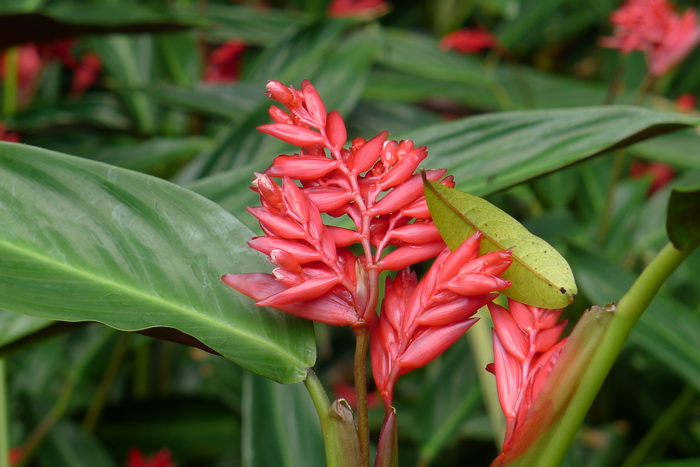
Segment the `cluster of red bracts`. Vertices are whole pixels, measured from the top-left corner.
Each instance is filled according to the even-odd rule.
[[[507,450],[513,436],[525,421],[534,402],[550,374],[566,343],[566,339],[559,340],[567,321],[558,322],[563,309],[545,309],[526,305],[509,299],[508,310],[494,303],[488,305],[494,324],[493,338],[494,362],[488,369],[495,373],[500,404],[506,418],[506,429],[503,450]]]
[[[418,283],[415,274],[406,269],[400,272],[395,279],[387,278],[384,300],[380,317],[373,323],[370,342],[372,367],[375,382],[386,404],[391,405],[394,385],[399,376],[428,363],[440,355],[468,330],[478,320],[472,317],[480,308],[493,300],[497,294],[490,293],[510,287],[510,281],[499,277],[511,265],[511,251],[495,251],[478,257],[482,234],[477,232],[470,237],[454,252],[445,249],[437,258],[423,279]]]
[[[272,80],[268,85],[268,95],[288,108],[271,107],[270,114],[275,123],[261,126],[259,130],[302,148],[299,154],[278,156],[264,173],[256,176],[253,187],[260,195],[261,206],[248,209],[259,221],[265,235],[249,241],[251,247],[267,255],[275,267],[272,273],[226,274],[222,279],[225,283],[255,300],[259,306],[270,306],[301,317],[328,324],[370,328],[370,346],[374,377],[387,408],[391,405],[394,384],[400,375],[428,363],[442,353],[474,323],[473,313],[496,297],[494,293],[511,285],[500,276],[511,263],[511,252],[501,250],[478,257],[481,234],[475,234],[453,253],[449,251],[432,221],[423,192],[423,182],[416,170],[427,154],[425,147],[415,147],[412,141],[388,141],[386,131],[368,140],[355,138],[346,149],[347,137],[345,124],[337,111],[327,113],[324,103],[312,85],[305,80],[300,91]],[[379,272],[389,270],[400,271],[394,280],[388,279],[381,315],[376,319]],[[411,265],[437,257],[428,274],[419,282],[409,269]],[[334,217],[349,216],[355,228],[328,226],[323,223],[323,213]],[[427,179],[452,187],[454,183],[444,170],[426,171]],[[350,247],[359,244],[361,252],[357,257]],[[272,179],[281,179],[281,186]]]

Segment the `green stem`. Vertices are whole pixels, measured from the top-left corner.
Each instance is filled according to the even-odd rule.
[[[634,467],[641,464],[649,455],[651,451],[666,443],[681,421],[687,417],[690,409],[696,399],[697,392],[692,386],[686,386],[682,392],[671,405],[655,423],[649,431],[635,448],[622,465],[622,467]]]
[[[327,463],[327,467],[357,467],[360,463],[360,456],[358,440],[351,409],[345,400],[337,400],[331,404],[319,380],[311,369],[307,369],[307,377],[304,382],[318,415],[321,427]]]
[[[308,368],[307,371],[307,376],[304,383],[310,395],[315,408],[318,414],[325,442],[326,432],[326,428],[328,421],[328,415],[330,407],[330,401],[320,381],[312,369]]]
[[[19,47],[12,47],[6,50],[4,59],[5,70],[5,74],[3,86],[3,114],[5,119],[12,117],[16,113],[18,97],[18,73],[19,51]]]
[[[369,328],[365,327],[355,329],[356,341],[354,365],[355,387],[357,407],[357,435],[359,443],[361,466],[368,467],[370,463],[369,440],[369,429],[367,399],[367,384],[366,371],[369,336]]]
[[[537,465],[542,467],[551,466],[558,466],[566,453],[575,435],[633,327],[667,278],[689,254],[690,250],[678,251],[669,242],[645,269],[621,300],[600,344],[590,359],[591,364],[583,375],[576,391],[562,416],[550,431],[550,436],[547,443],[539,453]]]
[[[121,333],[109,363],[101,380],[84,418],[82,423],[83,429],[89,432],[94,429],[107,399],[113,383],[118,373],[118,370],[125,356],[132,333]]]
[[[9,467],[9,457],[10,447],[8,423],[9,417],[9,413],[7,401],[7,380],[5,372],[6,366],[6,361],[4,358],[0,358],[0,467]]]

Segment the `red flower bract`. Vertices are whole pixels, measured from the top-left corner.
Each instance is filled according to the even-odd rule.
[[[610,18],[615,28],[614,36],[601,39],[600,44],[605,47],[618,48],[624,55],[634,50],[643,51],[647,57],[647,64],[649,72],[652,76],[662,76],[687,56],[700,40],[700,32],[695,11],[689,9],[680,15],[675,12],[671,3],[666,0],[628,0],[625,4],[613,13]]]

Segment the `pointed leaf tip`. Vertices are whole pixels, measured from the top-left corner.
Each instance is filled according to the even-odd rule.
[[[486,200],[455,189],[424,179],[425,192],[427,203],[434,221],[441,235],[450,249],[454,250],[467,238],[477,230],[483,233],[480,254],[498,250],[513,250],[513,263],[502,276],[512,282],[511,287],[503,291],[505,295],[528,305],[551,309],[565,307],[573,301],[577,289],[571,268],[565,259],[550,245],[542,239],[532,234],[516,220]]]

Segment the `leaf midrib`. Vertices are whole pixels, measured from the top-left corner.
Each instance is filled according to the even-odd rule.
[[[235,327],[226,325],[204,314],[198,313],[175,302],[168,301],[159,296],[144,293],[140,290],[125,286],[120,282],[105,280],[102,276],[90,274],[88,270],[83,270],[51,259],[22,248],[17,247],[4,241],[0,240],[0,249],[17,252],[21,255],[31,258],[60,270],[64,270],[78,277],[86,278],[88,282],[96,282],[113,289],[124,291],[128,297],[130,295],[140,298],[145,301],[163,305],[164,308],[176,310],[197,320],[210,324],[214,327],[220,328],[254,342],[258,343],[260,347],[266,348],[277,354],[284,356],[286,360],[294,361],[296,366],[300,368],[307,368],[306,364],[296,358],[291,358],[291,354],[283,351],[279,346],[271,345],[269,341],[263,340],[253,335],[241,332]],[[146,329],[150,327],[132,329],[130,332]],[[174,327],[176,329],[189,334],[187,331]],[[108,323],[102,323],[111,327]],[[199,336],[193,336],[199,340]]]

